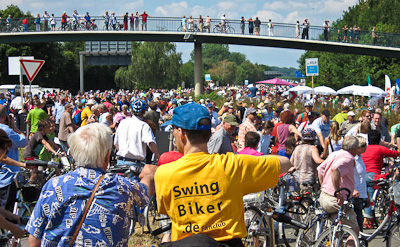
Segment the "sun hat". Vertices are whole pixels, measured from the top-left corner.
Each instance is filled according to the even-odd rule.
[[[231,114],[227,114],[224,118],[223,121],[228,123],[233,126],[237,126],[240,124],[237,121],[237,120],[235,116]]]

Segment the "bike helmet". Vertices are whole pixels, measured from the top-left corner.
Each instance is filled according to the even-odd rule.
[[[303,140],[316,140],[317,136],[316,132],[315,130],[310,128],[305,128],[307,129],[303,129],[301,133],[302,133],[302,136]]]
[[[86,99],[82,99],[81,102],[82,104],[86,104]]]
[[[134,113],[138,113],[143,112],[147,109],[147,103],[143,100],[137,99],[139,100],[135,100],[132,105],[132,110],[133,108]]]

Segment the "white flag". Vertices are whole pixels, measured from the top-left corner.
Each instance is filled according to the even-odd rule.
[[[385,90],[386,94],[385,101],[386,102],[390,105],[391,105],[392,89],[391,91],[391,83],[390,79],[388,75],[385,75]]]

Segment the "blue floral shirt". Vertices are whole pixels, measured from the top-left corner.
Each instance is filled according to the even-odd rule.
[[[104,171],[100,169],[79,168],[74,171],[52,179],[45,184],[34,210],[28,223],[26,229],[30,234],[37,238],[41,239],[41,246],[67,246],[78,225],[84,210],[85,205],[91,194],[96,184]],[[134,206],[145,207],[148,202],[147,187],[143,184],[118,175],[110,175],[106,174],[97,191],[81,228],[75,242],[75,246],[128,246],[129,230],[130,223],[134,213]]]

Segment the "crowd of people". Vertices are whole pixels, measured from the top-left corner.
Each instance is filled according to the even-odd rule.
[[[88,242],[95,244],[127,245],[128,228],[126,219],[132,218],[132,207],[146,204],[150,195],[156,191],[159,213],[168,214],[172,222],[172,234],[165,236],[164,241],[177,241],[199,233],[230,246],[242,246],[240,239],[246,235],[244,222],[242,197],[249,193],[261,191],[275,186],[281,173],[288,172],[295,174],[301,184],[299,194],[311,190],[301,182],[310,182],[316,187],[321,186],[320,204],[327,213],[336,213],[343,200],[343,194],[334,194],[338,188],[347,187],[352,193],[354,208],[347,223],[356,231],[373,227],[371,211],[361,206],[372,197],[373,189],[371,183],[382,171],[384,157],[398,157],[400,146],[400,123],[390,126],[382,112],[391,110],[379,100],[373,101],[363,98],[330,96],[300,97],[294,102],[281,95],[287,87],[275,86],[237,87],[237,93],[233,96],[227,87],[213,88],[226,102],[192,97],[193,89],[108,90],[102,92],[93,90],[73,96],[69,91],[47,91],[36,95],[0,94],[0,159],[11,171],[0,172],[0,207],[12,211],[16,191],[12,178],[13,172],[25,166],[19,161],[19,148],[26,148],[22,157],[26,160],[36,159],[49,160],[54,155],[61,155],[56,149],[69,150],[77,169],[60,177],[53,178],[45,186],[26,229],[31,235],[29,239],[31,246],[50,245],[69,242],[74,233],[78,236],[75,241]],[[157,162],[159,166],[147,165],[137,181],[117,176],[104,175],[111,158],[114,145],[117,165],[139,166]],[[174,150],[159,154],[155,136],[157,131],[170,132],[174,138]],[[92,195],[93,190],[96,196],[83,224],[78,223],[85,210],[84,201]],[[1,225],[14,231],[14,235],[21,236],[13,226]],[[26,122],[29,126],[25,134],[20,130]],[[330,109],[341,109],[333,117]],[[118,227],[121,231],[111,231],[112,227]],[[44,205],[51,205],[51,210]]]
[[[56,30],[57,20],[61,21],[61,30],[77,30],[77,26],[81,24],[86,25],[86,29],[90,29],[95,20],[86,12],[84,16],[80,16],[76,9],[72,14],[68,15],[64,10],[61,17],[57,17],[53,14],[50,15],[46,10],[43,15],[38,14],[31,20],[26,17],[22,19],[23,31],[29,31],[29,22],[35,25],[35,31],[41,31]],[[147,18],[152,17],[144,11],[140,15],[138,11],[130,14],[127,11],[123,16],[118,16],[112,11],[110,15],[107,10],[102,16],[105,30],[143,31],[147,31]],[[322,25],[324,40],[358,44],[361,36],[361,28],[356,24],[352,27],[345,26],[341,28],[337,28],[337,33],[332,34],[330,20],[325,20]],[[208,14],[204,19],[201,14],[197,19],[190,16],[187,18],[184,14],[181,20],[181,24],[183,32],[190,31],[192,32],[197,31],[210,33],[214,29],[211,25],[212,20]],[[242,16],[240,20],[240,33],[244,36],[247,23],[248,35],[253,35],[260,36],[262,23],[259,17],[246,19]],[[295,38],[310,39],[309,33],[311,25],[307,17],[301,22],[296,20],[295,27]],[[224,13],[219,20],[220,27],[219,32],[227,32],[227,24],[230,22]],[[270,18],[266,23],[266,35],[270,37],[274,37],[274,24]],[[11,31],[12,23],[12,16],[8,15],[5,21],[6,27],[6,31]],[[375,25],[371,31],[374,46],[377,44],[378,37]]]

